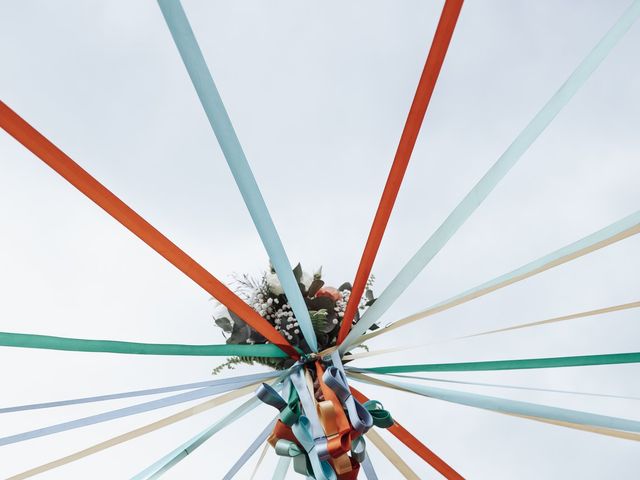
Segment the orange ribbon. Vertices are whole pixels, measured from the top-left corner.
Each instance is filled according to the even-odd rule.
[[[342,343],[349,332],[356,313],[396,199],[432,95],[464,0],[446,0],[421,77],[418,84],[387,180],[360,262],[336,343]]]
[[[395,420],[393,425],[387,429],[414,452],[446,478],[452,480],[464,480],[464,478],[436,454],[427,447]],[[369,401],[367,397],[356,389],[352,387],[350,387],[352,393],[355,398],[362,403]]]
[[[93,177],[0,100],[0,125],[13,137],[114,218],[210,294],[235,313],[255,330],[296,360],[300,356],[293,346],[279,334],[277,330],[221,282]]]

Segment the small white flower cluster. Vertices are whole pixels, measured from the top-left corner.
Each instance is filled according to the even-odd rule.
[[[280,304],[279,299],[270,297],[267,292],[261,291],[257,291],[251,302],[251,307],[258,313],[266,319],[273,323],[275,327],[283,336],[289,340],[293,340],[293,334],[297,335],[300,333],[298,321],[296,320],[289,304],[287,303]]]
[[[338,317],[333,319],[333,323],[335,326],[339,322],[338,318],[343,318],[350,295],[351,291],[347,289],[340,291],[342,295],[342,299],[336,301],[336,305],[334,309]]]

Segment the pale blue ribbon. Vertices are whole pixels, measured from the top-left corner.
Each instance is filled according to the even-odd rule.
[[[277,418],[269,423],[250,445],[222,479],[225,480],[231,480],[237,473],[248,461],[259,447],[264,444],[275,426]]]
[[[323,379],[327,387],[331,388],[337,396],[346,410],[351,424],[355,431],[362,435],[373,426],[373,419],[368,410],[353,397],[349,388],[348,384],[338,352],[334,351],[331,357],[335,366],[328,367],[324,372]]]
[[[213,380],[163,387],[96,396],[32,404],[0,408],[0,414],[7,413],[30,410],[56,407],[118,399],[172,392],[221,385],[236,384],[245,380],[255,381],[264,380],[278,376],[280,372],[266,372],[256,374]]]
[[[317,447],[315,451],[321,460],[327,460],[330,456],[327,440],[318,415],[315,404],[308,389],[304,372],[304,368],[302,364],[297,364],[292,367],[290,377],[292,384],[296,388],[305,417],[305,422],[310,425],[310,429]]]
[[[272,480],[285,480],[288,471],[290,467],[291,459],[290,457],[281,457],[279,460],[273,475]]]
[[[262,404],[257,397],[253,397],[208,428],[168,454],[132,478],[131,480],[151,480],[159,477],[186,457],[219,431]],[[275,388],[280,388],[279,384],[286,375],[280,374],[280,376],[275,382]]]
[[[57,424],[47,427],[8,436],[0,438],[0,446],[7,445],[31,439],[71,430],[129,416],[162,408],[230,391],[254,383],[254,381],[245,379],[237,382],[199,389],[194,391],[179,394],[168,397],[114,410],[107,412]]]
[[[630,28],[640,15],[640,0],[636,0],[631,5],[582,62],[578,66],[565,82],[531,121],[495,163],[450,214],[441,225],[402,269],[372,305],[367,310],[340,347],[342,353],[346,352],[350,344],[367,331],[391,306],[478,207],[545,129],[591,75],[623,36]]]
[[[365,454],[365,457],[363,462],[361,463],[366,476],[367,480],[378,480],[378,478],[374,468],[371,462],[370,458],[368,454]]]
[[[310,421],[306,416],[301,415],[298,421],[292,426],[292,430],[296,438],[300,443],[306,452],[314,474],[315,480],[337,480],[337,477],[330,463],[325,460],[321,459],[321,454],[324,458],[328,458],[328,452],[319,452],[318,449],[319,444],[316,440],[314,430]]]
[[[185,13],[179,0],[158,0],[159,5],[212,128],[267,252],[307,343],[313,352],[317,351],[317,341],[307,308],[292,270],[282,243],[231,122]]]
[[[640,422],[633,420],[596,414],[568,409],[548,406],[490,396],[476,394],[407,383],[389,379],[385,377],[385,382],[411,392],[428,397],[450,402],[503,413],[521,415],[577,424],[633,432],[640,432]]]

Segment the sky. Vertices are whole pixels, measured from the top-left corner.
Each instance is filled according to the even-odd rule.
[[[183,1],[186,10],[290,258],[310,271],[321,265],[327,282],[335,285],[352,281],[441,9],[440,1]],[[233,273],[257,274],[268,265],[265,254],[155,1],[3,1],[0,19],[1,97],[11,107],[216,276],[228,282]],[[0,139],[0,331],[129,341],[210,344],[225,340],[211,319],[215,303],[203,291],[3,132]],[[487,0],[466,2],[374,268],[378,294],[529,121],[631,2],[624,0],[525,1]],[[640,66],[636,60],[640,25],[635,25],[591,78],[498,187],[381,320],[384,325],[562,247],[636,211],[640,204],[639,163]],[[538,276],[372,340],[369,349],[439,343],[358,361],[357,366],[559,356],[637,351],[640,327],[634,310],[475,339],[446,341],[462,335],[638,300],[640,238],[633,237]],[[468,479],[634,478],[640,466],[639,444],[363,385],[365,393],[381,401],[393,416]],[[41,351],[2,347],[0,353],[1,407],[205,380],[223,359],[139,356]],[[40,476],[44,479],[129,478],[236,407],[235,402]],[[442,378],[640,397],[639,365],[442,374]],[[182,405],[0,448],[0,477],[4,478],[186,408]],[[166,474],[167,479],[222,477],[275,412],[262,406],[213,438]],[[462,390],[640,420],[637,401],[455,385]],[[3,436],[135,403],[127,400],[3,416],[0,427]],[[440,476],[388,434],[382,433],[424,480]],[[381,479],[398,478],[391,465],[372,447],[372,459]],[[256,478],[268,479],[277,457],[269,452]],[[249,478],[256,457],[236,477]],[[224,375],[257,372],[259,367],[246,367]]]

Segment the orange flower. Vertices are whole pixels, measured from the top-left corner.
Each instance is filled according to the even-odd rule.
[[[315,296],[318,297],[326,297],[330,298],[336,302],[342,299],[342,295],[340,291],[333,287],[321,287],[317,292]]]

